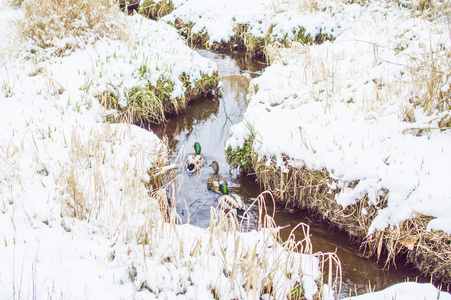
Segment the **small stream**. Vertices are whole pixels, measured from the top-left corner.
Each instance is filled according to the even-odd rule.
[[[218,53],[205,50],[196,50],[203,56],[214,60],[218,65],[220,81],[222,85],[222,94],[212,99],[204,99],[191,103],[186,113],[174,117],[165,124],[151,126],[152,130],[161,138],[167,135],[170,148],[175,155],[180,154],[184,156],[194,152],[192,145],[197,141],[201,144],[202,152],[208,163],[216,159],[220,166],[219,173],[227,178],[231,192],[239,194],[246,204],[251,204],[262,191],[253,178],[234,171],[230,171],[226,162],[224,143],[229,138],[229,128],[240,121],[247,106],[246,97],[250,79],[259,76],[266,66],[264,62],[254,60],[242,54],[231,52]],[[288,226],[282,232],[282,237],[287,238],[293,227],[302,221],[309,225],[314,252],[336,252],[341,262],[343,277],[343,283],[340,298],[346,296],[365,293],[369,288],[379,290],[399,282],[416,280],[417,275],[410,267],[398,264],[396,269],[384,270],[384,264],[362,257],[357,246],[350,244],[345,233],[332,231],[326,224],[314,222],[306,212],[290,213],[277,206],[275,216],[276,225],[283,227]],[[209,227],[211,207],[216,207],[216,200],[219,195],[207,190],[206,183],[208,177],[212,171],[211,167],[205,166],[200,174],[189,175],[184,172],[179,174],[182,179],[180,197],[185,201],[177,203],[177,211],[183,223],[188,223],[201,227]],[[295,232],[297,241],[303,239],[303,232],[299,230]],[[270,215],[274,209],[271,203],[267,203]],[[418,278],[418,282],[428,282],[423,278]],[[257,215],[256,209],[250,214]]]

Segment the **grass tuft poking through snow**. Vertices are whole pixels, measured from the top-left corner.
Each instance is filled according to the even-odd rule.
[[[109,0],[95,0],[91,1],[77,0],[31,0],[22,2],[21,7],[25,10],[24,18],[18,22],[20,38],[26,42],[31,40],[38,47],[43,49],[51,47],[56,55],[64,55],[73,50],[85,44],[90,40],[105,36],[113,38],[125,37],[124,24],[118,14],[117,2]]]

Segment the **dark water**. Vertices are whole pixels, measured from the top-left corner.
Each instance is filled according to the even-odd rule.
[[[173,154],[183,157],[194,152],[192,145],[197,141],[201,144],[202,154],[206,159],[209,165],[215,159],[221,167],[219,173],[226,177],[231,191],[240,195],[247,204],[251,204],[262,191],[252,177],[230,171],[226,162],[224,143],[229,138],[229,128],[240,121],[247,105],[246,100],[246,94],[250,79],[260,75],[265,66],[264,62],[254,61],[244,55],[236,53],[215,53],[204,50],[197,50],[201,55],[214,60],[218,65],[222,94],[212,99],[202,99],[191,104],[187,112],[173,118],[165,125],[154,126],[150,128],[161,138],[167,135]],[[349,243],[346,234],[329,230],[328,225],[316,223],[304,212],[289,213],[282,208],[276,208],[275,219],[277,226],[288,226],[282,232],[282,237],[286,239],[293,227],[302,221],[310,226],[310,238],[312,242],[314,252],[336,252],[341,262],[343,277],[343,283],[340,297],[365,293],[369,288],[379,290],[391,285],[408,280],[416,280],[416,275],[411,268],[398,264],[397,269],[393,268],[388,271],[383,269],[384,265],[362,257],[356,246]],[[206,181],[212,170],[209,166],[205,166],[200,174],[190,176],[184,172],[179,172],[179,186],[182,190],[172,199],[176,199],[177,211],[183,222],[203,227],[209,227],[211,207],[216,207],[216,201],[219,195],[207,190]],[[296,240],[303,240],[302,229],[295,231]],[[271,203],[267,203],[270,215],[274,209]],[[251,213],[254,217],[258,214],[255,208]],[[425,278],[417,280],[425,283]]]

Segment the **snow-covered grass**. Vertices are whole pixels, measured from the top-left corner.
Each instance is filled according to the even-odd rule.
[[[212,62],[201,57],[195,52],[184,46],[184,42],[170,25],[150,21],[140,16],[126,17],[118,12],[117,3],[99,0],[90,2],[72,1],[28,1],[23,4],[24,17],[17,21],[19,36],[28,58],[34,62],[35,68],[31,73],[36,76],[46,71],[41,60],[50,55],[65,56],[80,48],[87,51],[77,53],[77,60],[84,61],[87,68],[79,68],[77,72],[86,79],[83,89],[91,90],[106,108],[110,109],[109,121],[127,121],[136,123],[164,121],[167,114],[183,112],[188,102],[214,90],[217,84],[216,67]]]
[[[450,101],[450,29],[441,17],[432,22],[412,16],[412,10],[384,3],[374,2],[364,7],[352,5],[354,11],[345,15],[340,11],[335,14],[343,31],[333,42],[326,42],[320,45],[305,45],[294,43],[290,48],[282,48],[278,45],[268,46],[267,51],[272,63],[259,78],[251,81],[249,105],[242,122],[232,127],[227,146],[233,149],[242,149],[251,141],[250,148],[258,160],[284,173],[286,182],[293,180],[290,176],[292,168],[306,167],[311,170],[326,171],[327,175],[323,184],[328,184],[329,200],[346,209],[363,199],[376,210],[368,225],[363,224],[364,234],[370,235],[378,231],[395,229],[403,222],[421,215],[433,217],[423,230],[438,230],[451,235],[450,203],[451,191],[446,170],[451,169]],[[449,244],[443,243],[434,251],[446,257],[436,258],[436,264],[450,265]],[[437,267],[439,279],[449,282],[451,275],[448,267]],[[298,187],[293,193],[294,199],[302,197],[305,187]],[[398,235],[396,253],[407,248]],[[416,247],[415,242],[408,247],[420,252],[431,247]],[[358,206],[357,215],[369,214],[365,207]],[[380,253],[379,242],[373,246]],[[279,188],[278,180],[271,188]],[[420,258],[416,263],[422,265]]]
[[[330,9],[338,4],[334,2],[323,2],[319,5],[317,1],[276,1],[272,0],[222,1],[194,0],[190,1],[171,1],[175,9],[161,19],[176,26],[193,44],[211,47],[240,48],[244,47],[247,51],[256,55],[261,55],[267,43],[277,41],[285,43],[291,40],[307,42],[322,41],[333,38],[342,31],[336,18],[330,13]],[[315,16],[310,15],[312,11],[316,12]],[[154,1],[160,3],[167,1]]]
[[[119,17],[116,1],[106,0],[97,0],[89,1],[76,0],[70,1],[48,0],[34,0],[32,1],[24,1],[21,6],[24,11],[24,18],[18,21],[19,34],[22,40],[29,42],[35,47],[30,47],[30,51],[36,51],[36,47],[41,48],[51,48],[55,53],[60,55],[77,48],[81,47],[91,39],[95,39],[101,36],[106,36],[114,38],[120,37],[124,38],[124,27],[125,23]]]
[[[85,88],[95,88],[95,94],[107,108],[116,109],[112,119],[117,120],[131,119],[135,123],[145,122],[149,121],[158,123],[166,120],[166,115],[180,112],[186,109],[187,104],[194,99],[213,91],[217,85],[217,66],[211,61],[202,57],[196,52],[185,46],[184,42],[170,25],[160,22],[155,22],[138,15],[128,18],[130,45],[125,45],[119,41],[104,41],[97,43],[96,48],[102,51],[93,58],[96,62]]]
[[[433,300],[438,299],[442,300],[451,299],[451,295],[447,293],[442,292],[434,287],[432,284],[420,284],[411,282],[407,282],[394,285],[384,290],[377,292],[370,293],[345,299],[352,300]]]
[[[449,32],[442,26],[388,15],[384,12],[378,15],[361,17],[369,21],[367,27],[357,28],[342,36],[334,42],[316,46],[305,46],[297,44],[288,49],[279,49],[272,59],[273,63],[262,76],[252,81],[250,102],[244,121],[231,129],[232,137],[227,144],[233,148],[240,147],[251,134],[248,124],[252,124],[253,135],[257,135],[253,147],[260,157],[266,156],[275,158],[279,166],[283,165],[282,153],[292,158],[291,165],[305,165],[312,169],[326,168],[342,190],[337,196],[337,202],[345,206],[352,204],[367,193],[371,202],[375,202],[382,189],[389,189],[389,205],[404,209],[382,211],[369,231],[382,230],[388,225],[395,225],[415,212],[421,212],[421,198],[431,212],[423,211],[430,216],[436,206],[435,216],[446,218],[448,210],[443,210],[450,193],[444,171],[450,162],[447,151],[450,141],[448,128],[444,120],[449,118],[449,71],[446,63],[437,68],[427,66],[417,69],[414,63],[418,61],[427,64],[423,57],[424,52],[434,54],[433,67],[440,61],[449,62]],[[399,45],[405,42],[401,37],[394,39],[404,30],[409,30],[408,39],[409,47],[403,51],[399,51]],[[441,42],[437,45],[423,44],[425,38]],[[356,188],[347,188],[348,184],[356,180],[360,180]],[[367,38],[375,35],[381,37],[373,42]],[[386,23],[377,17],[392,19]],[[433,89],[426,89],[425,84],[432,85]]]
[[[204,74],[213,74],[216,70],[214,64],[196,55],[180,41],[174,30],[164,24],[152,22],[137,16],[129,17],[118,15],[129,31],[125,40],[112,39],[90,32],[79,39],[77,35],[61,36],[61,40],[52,37],[40,46],[31,40],[17,48],[10,48],[8,52],[14,56],[2,56],[0,107],[0,223],[2,242],[0,248],[0,298],[13,299],[29,298],[126,299],[134,298],[231,299],[284,299],[300,295],[308,299],[318,298],[331,299],[339,275],[323,273],[324,264],[340,273],[335,255],[313,254],[309,240],[280,242],[277,228],[270,217],[261,220],[264,225],[259,231],[241,232],[236,220],[215,212],[208,229],[176,224],[177,216],[172,208],[168,214],[164,183],[172,184],[173,166],[167,166],[169,161],[167,145],[152,133],[132,125],[104,123],[110,113],[99,101],[104,91],[113,94],[121,105],[125,103],[128,91],[138,83],[152,84],[164,75],[172,79],[174,97],[190,91],[185,84],[177,81],[182,73],[190,77],[192,86]],[[4,6],[3,0],[0,11],[1,25],[15,17],[23,18],[23,9],[14,10]],[[18,36],[13,28],[2,27],[3,47]],[[436,296],[436,290],[428,287],[417,292],[425,297]]]
[[[142,0],[138,2],[139,6],[139,10],[138,8],[139,13],[145,15],[145,16],[154,20],[158,20],[162,17],[168,14],[173,11],[174,7],[174,6],[171,0],[160,1],[146,0]]]
[[[235,218],[214,212],[210,228],[203,229],[188,225],[178,225],[174,207],[168,211],[165,184],[170,184],[174,174],[174,166],[169,165],[168,146],[153,133],[130,124],[109,124],[105,122],[108,111],[100,104],[98,94],[108,86],[114,86],[120,95],[146,75],[147,82],[158,81],[159,76],[199,78],[204,74],[215,74],[215,64],[197,55],[182,42],[172,27],[141,18],[120,16],[130,29],[129,39],[125,41],[95,35],[67,51],[54,51],[67,37],[51,37],[54,44],[29,41],[18,48],[9,49],[10,56],[2,56],[0,80],[4,87],[0,96],[0,224],[1,231],[0,260],[0,299],[45,298],[107,299],[156,298],[209,299],[254,299],[258,297],[284,299],[294,293],[310,300],[324,293],[332,297],[335,288],[332,275],[324,278],[320,269],[321,263],[338,261],[333,254],[313,256],[309,239],[299,242],[291,239],[283,243],[279,240],[278,229],[270,218],[261,216],[264,227],[257,231],[242,232]],[[13,10],[2,5],[0,12],[2,23],[24,16],[22,9]],[[182,96],[190,90],[175,80],[173,93]],[[9,27],[8,33],[14,38],[15,27]],[[77,17],[83,18],[82,10]]]

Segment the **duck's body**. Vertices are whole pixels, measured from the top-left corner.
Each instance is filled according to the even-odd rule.
[[[233,212],[238,216],[243,217],[244,213],[246,209],[245,205],[240,196],[239,196],[235,194],[229,194],[228,188],[226,184],[220,184],[219,187],[215,188],[217,190],[221,191],[223,195],[218,199],[218,204],[220,208],[226,212],[232,211]]]
[[[195,154],[189,155],[187,158],[185,162],[186,164],[186,168],[188,173],[194,173],[198,171],[202,168],[205,163],[205,160],[201,154],[201,149],[200,145],[197,141],[193,146],[195,150]]]
[[[205,162],[204,158],[200,155],[191,155],[187,157],[186,162],[186,168],[189,174],[190,173],[194,173],[198,171],[202,168],[205,163]]]
[[[227,185],[227,181],[225,177],[219,174],[218,175],[219,169],[219,164],[215,161],[213,161],[210,165],[213,169],[213,173],[211,174],[207,180],[207,188],[216,191],[221,192],[218,190],[214,188],[216,188],[220,186],[220,184],[224,184]]]

